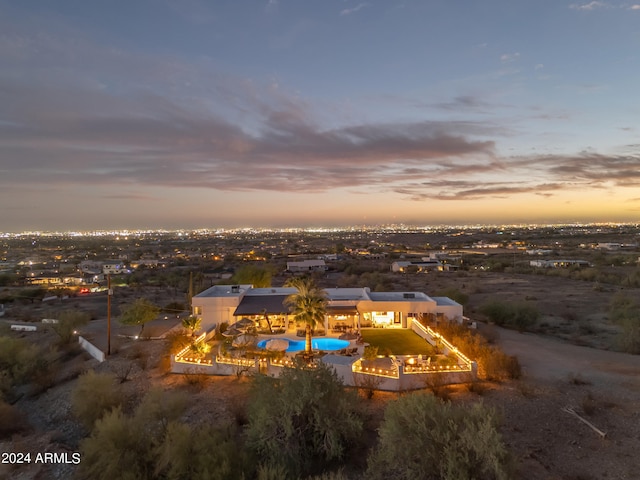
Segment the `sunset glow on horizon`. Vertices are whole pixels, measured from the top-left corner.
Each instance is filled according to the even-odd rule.
[[[640,222],[640,35],[640,5],[602,2],[559,2],[548,0],[518,6],[506,0],[483,2],[303,2],[272,0],[257,2],[156,1],[108,2],[0,2],[0,231],[218,227],[407,224],[415,225],[508,223]]]

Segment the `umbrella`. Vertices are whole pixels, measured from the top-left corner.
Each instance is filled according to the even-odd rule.
[[[226,337],[235,337],[243,333],[243,332],[234,327],[232,327],[223,332],[222,331],[222,335]]]
[[[255,326],[255,322],[254,321],[250,319],[245,317],[238,321],[232,325],[239,329],[241,329]]]
[[[353,333],[344,333],[339,336],[339,339],[348,340],[353,340],[357,339],[357,334]]]
[[[254,343],[255,343],[256,338],[257,337],[253,335],[243,334],[238,336],[233,339],[232,345],[237,347],[240,346],[248,346]]]
[[[272,351],[282,351],[286,350],[289,346],[289,341],[285,339],[272,339],[267,341],[265,345],[265,349]]]

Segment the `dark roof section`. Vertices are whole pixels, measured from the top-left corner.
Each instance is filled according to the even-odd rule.
[[[289,313],[289,308],[283,304],[288,295],[245,295],[233,314],[234,316],[249,315],[257,315],[265,313],[270,315],[277,314],[285,314]]]
[[[326,311],[328,315],[338,315],[342,314],[347,315],[354,315],[359,314],[355,305],[348,305],[350,306],[345,305],[341,306],[340,305],[332,306],[330,305],[326,307]]]

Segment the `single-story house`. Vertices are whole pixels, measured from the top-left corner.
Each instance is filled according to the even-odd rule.
[[[409,328],[412,318],[447,319],[461,322],[463,318],[463,306],[446,297],[433,298],[422,292],[373,292],[367,287],[361,288],[325,288],[328,301],[324,323],[319,329],[328,332],[337,332],[364,327],[397,328]],[[208,330],[222,323],[232,324],[243,318],[251,318],[259,324],[269,323],[272,328],[276,327],[288,331],[295,331],[297,327],[285,301],[288,296],[297,291],[293,287],[255,288],[251,285],[216,285],[192,297],[193,314],[202,319],[202,329]]]

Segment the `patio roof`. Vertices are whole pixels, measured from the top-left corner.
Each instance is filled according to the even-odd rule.
[[[326,307],[326,313],[329,315],[354,315],[359,314],[355,305],[340,305],[332,306],[330,305]]]
[[[288,295],[262,295],[250,296],[248,295],[243,298],[233,314],[234,316],[249,315],[258,315],[266,313],[271,315],[276,314],[289,314],[289,308],[283,304]]]

